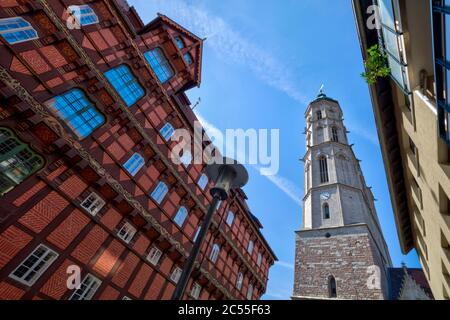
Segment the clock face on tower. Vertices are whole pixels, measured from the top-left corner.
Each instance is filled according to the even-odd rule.
[[[322,200],[329,200],[330,198],[330,194],[327,192],[325,192],[320,195],[320,196]]]

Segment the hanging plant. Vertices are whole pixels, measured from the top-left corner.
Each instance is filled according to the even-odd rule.
[[[378,45],[374,45],[368,49],[367,54],[368,52],[368,57],[365,63],[366,72],[362,73],[361,75],[366,81],[370,85],[375,84],[378,78],[383,78],[387,76],[391,73],[391,69],[387,66],[387,58],[386,54],[382,53]]]

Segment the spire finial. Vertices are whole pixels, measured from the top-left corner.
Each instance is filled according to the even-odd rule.
[[[318,98],[322,98],[326,97],[326,95],[324,91],[324,85],[322,84],[319,90]]]

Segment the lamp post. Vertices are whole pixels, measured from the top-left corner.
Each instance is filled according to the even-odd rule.
[[[212,221],[213,216],[220,202],[227,199],[231,189],[243,187],[248,181],[248,174],[244,166],[240,164],[236,161],[228,158],[223,158],[223,163],[219,164],[215,163],[208,166],[206,170],[208,176],[211,180],[215,181],[215,185],[210,192],[213,198],[212,202],[209,208],[195,242],[176,287],[171,300],[180,300],[182,299],[195,262],[197,258],[206,235]]]

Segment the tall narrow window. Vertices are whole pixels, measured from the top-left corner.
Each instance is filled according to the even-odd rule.
[[[117,234],[118,237],[122,239],[125,243],[130,243],[130,242],[136,233],[137,232],[136,228],[129,223],[127,222],[125,222],[119,230]]]
[[[129,107],[131,106],[144,96],[144,91],[133,74],[131,72],[129,68],[125,65],[121,65],[117,67],[109,70],[104,74],[108,80],[128,106]]]
[[[96,193],[92,192],[81,204],[82,207],[89,213],[94,216],[102,209],[105,204],[105,201],[99,196]]]
[[[261,266],[262,262],[262,254],[260,253],[258,253],[257,261],[257,265],[260,266]]]
[[[152,193],[151,196],[158,204],[162,204],[161,203],[168,192],[168,188],[166,184],[160,181]]]
[[[182,269],[178,267],[175,267],[172,272],[170,276],[170,280],[171,280],[176,283],[178,283],[178,282],[180,278],[182,273]]]
[[[145,52],[144,55],[149,64],[154,72],[161,83],[164,83],[174,76],[174,72],[163,52],[160,48],[156,48],[152,50]]]
[[[252,300],[253,296],[253,293],[254,289],[252,284],[250,284],[248,288],[247,294],[246,298],[248,299],[246,300]]]
[[[210,254],[210,259],[213,263],[217,262],[218,257],[220,252],[220,246],[218,244],[214,244]]]
[[[88,5],[73,5],[68,7],[68,10],[72,16],[73,17],[74,17],[81,26],[84,26],[99,23],[99,20],[93,9]]]
[[[195,299],[199,299],[201,291],[201,287],[198,283],[194,283],[191,290],[191,296]]]
[[[0,126],[0,196],[8,192],[18,185],[28,177],[43,167],[44,163],[44,159],[33,151],[28,145],[23,142],[10,130]]]
[[[326,156],[322,156],[319,160],[320,170],[320,179],[321,183],[325,183],[329,182],[328,169],[327,159]]]
[[[237,289],[240,290],[241,290],[243,282],[243,274],[244,273],[240,272],[237,277],[236,286]]]
[[[8,18],[0,19],[0,35],[10,44],[14,44],[32,40],[38,39],[37,31],[33,28],[29,22],[20,17],[16,17],[12,18]]]
[[[186,208],[182,206],[178,211],[174,219],[175,223],[180,227],[182,227],[187,217],[188,213],[187,209]]]
[[[329,298],[337,298],[337,290],[336,281],[334,277],[332,276],[330,276],[328,280],[329,296]]]
[[[73,293],[69,299],[70,300],[91,300],[97,290],[100,286],[101,285],[101,281],[97,278],[93,276],[89,273],[84,279],[81,284],[79,288]]]
[[[319,109],[316,113],[317,120],[321,120],[322,118],[322,111],[320,110]]]
[[[15,270],[11,273],[10,277],[26,285],[30,286],[34,284],[36,280],[40,277],[57,258],[58,254],[44,245],[39,245]]]
[[[183,57],[184,57],[185,62],[189,65],[191,65],[193,62],[192,57],[189,53],[185,53]]]
[[[177,46],[179,49],[183,49],[185,46],[183,40],[182,41],[181,37],[177,36],[176,38],[175,36],[175,41],[177,45]]]
[[[338,131],[336,127],[332,127],[332,141],[337,142],[339,142]]]
[[[208,178],[206,174],[202,174],[199,179],[198,182],[199,187],[203,190],[205,190],[206,187],[208,183]]]
[[[227,225],[231,227],[232,226],[234,221],[234,217],[235,217],[233,212],[231,211],[229,211],[227,217],[226,221]]]
[[[254,247],[254,243],[251,239],[248,244],[247,250],[250,255],[252,255]]]
[[[131,174],[129,175],[135,176],[140,169],[144,166],[145,162],[144,158],[138,153],[136,153],[131,156],[131,158],[124,164],[124,168]]]
[[[152,265],[156,266],[158,263],[162,255],[162,251],[155,247],[152,247],[147,256],[147,259]]]
[[[200,225],[197,229],[193,239],[194,243],[196,241],[198,237],[201,230],[201,226]]]
[[[48,105],[55,110],[58,115],[63,119],[68,127],[81,139],[85,138],[91,134],[94,130],[102,125],[105,121],[104,116],[98,112],[97,108],[90,102],[82,91],[78,89],[73,89],[47,102]]]
[[[328,203],[325,203],[323,206],[323,218],[326,219],[330,219],[330,211]]]
[[[160,130],[160,133],[166,141],[169,141],[171,138],[174,132],[174,128],[170,123],[166,123]]]

